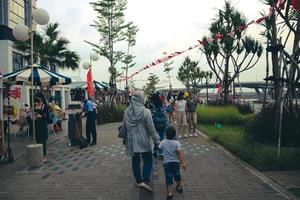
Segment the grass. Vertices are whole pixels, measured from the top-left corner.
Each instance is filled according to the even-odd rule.
[[[219,123],[223,124],[232,125],[242,124],[247,122],[254,118],[253,114],[244,115],[240,114],[236,106],[199,106],[197,107],[198,123],[212,124],[216,122]]]
[[[264,145],[260,144],[250,141],[246,138],[246,132],[244,126],[236,126],[224,125],[220,128],[217,128],[213,125],[200,125],[199,124],[197,128],[207,135],[214,141],[220,144],[246,162],[255,167],[260,171],[279,170],[289,170],[300,169],[300,153],[287,149],[282,149],[281,152],[280,160],[281,161],[277,162],[277,148],[272,146]]]
[[[300,197],[300,188],[290,188],[289,191],[295,195],[299,197]]]
[[[126,104],[119,103],[118,106],[118,108],[120,112],[124,112],[125,111],[127,107]]]

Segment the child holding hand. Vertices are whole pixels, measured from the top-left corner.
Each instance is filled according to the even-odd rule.
[[[179,194],[183,192],[181,183],[180,166],[185,170],[186,168],[186,164],[183,156],[183,152],[182,152],[180,143],[176,140],[176,130],[173,126],[169,126],[166,131],[166,139],[160,142],[159,147],[162,151],[163,158],[164,158],[163,162],[164,166],[165,174],[167,189],[167,200],[172,200],[173,196],[173,191],[172,187],[173,183],[173,179],[175,180],[177,184],[176,186],[176,190]]]

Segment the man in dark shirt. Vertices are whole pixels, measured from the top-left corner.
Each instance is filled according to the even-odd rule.
[[[193,136],[197,137],[196,131],[197,119],[197,115],[196,110],[198,102],[199,102],[198,99],[194,98],[193,94],[191,93],[190,92],[189,97],[187,100],[187,120],[189,128],[189,136]]]
[[[93,103],[91,99],[89,98],[86,102],[84,108],[85,113],[87,117],[86,122],[86,132],[87,140],[89,144],[94,145],[97,143],[96,123],[96,111],[95,111]],[[93,139],[91,143],[91,134]]]

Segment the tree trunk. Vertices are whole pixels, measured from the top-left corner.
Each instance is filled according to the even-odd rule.
[[[293,53],[292,57],[293,57],[296,62],[299,58],[299,50],[300,32],[300,14],[298,11],[297,18],[297,22],[296,33],[294,33]],[[296,70],[298,66],[293,63],[292,61],[291,66],[291,74],[290,79],[291,77],[291,83],[295,83],[296,79]],[[293,99],[297,98],[296,97],[296,88],[294,84],[292,84],[291,87],[291,97],[292,95],[291,103],[293,103]]]
[[[206,104],[208,104],[208,81],[206,79]]]
[[[224,76],[223,80],[224,78],[223,82],[224,86],[223,84],[224,91],[223,89],[224,97],[223,95],[224,104],[227,104],[228,103],[229,89],[229,82],[228,78],[229,70],[229,56],[226,56],[225,65]]]
[[[277,104],[281,97],[282,88],[282,84],[279,80],[279,79],[281,76],[281,69],[279,65],[278,51],[273,51],[272,54],[272,68],[274,80],[274,95],[275,103]],[[272,28],[271,32],[272,36],[271,41],[271,45],[272,47],[276,47],[278,45],[277,40],[277,31],[276,20],[274,15],[271,16],[272,22]]]

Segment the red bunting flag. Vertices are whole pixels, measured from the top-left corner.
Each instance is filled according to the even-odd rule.
[[[214,38],[216,40],[224,38],[224,35],[223,35],[219,33],[217,33]]]
[[[259,24],[265,20],[268,17],[274,14],[276,6],[279,6],[280,9],[284,9],[286,1],[287,0],[277,0],[277,1],[274,5],[269,8],[269,14],[256,20],[253,20],[246,24],[247,25],[242,25],[239,27],[234,31],[227,33],[224,35],[218,33],[212,38],[205,39],[201,40],[197,40],[199,44],[191,47],[183,51],[180,51],[172,53],[167,56],[160,59],[158,59],[147,65],[130,76],[122,80],[126,80],[130,78],[131,78],[140,72],[141,72],[149,68],[159,64],[175,57],[181,54],[198,47],[204,46],[209,42],[215,41],[216,40],[221,39],[227,36],[232,37],[234,37],[237,31],[241,32],[241,31],[245,30],[249,26],[253,24]],[[300,10],[300,0],[292,0],[292,5],[294,9],[299,10]],[[220,94],[221,90],[221,83],[218,83],[218,91]]]
[[[262,17],[260,18],[255,21],[255,23],[259,24],[267,18],[268,17]]]
[[[91,68],[90,68],[87,73],[87,87],[88,95],[91,97],[95,96],[94,95],[94,90],[92,80],[92,75]]]
[[[292,0],[292,2],[291,3],[294,9],[300,11],[300,0]]]
[[[281,9],[285,9],[285,0],[278,0],[278,5],[280,8]]]

